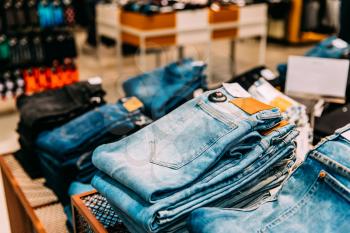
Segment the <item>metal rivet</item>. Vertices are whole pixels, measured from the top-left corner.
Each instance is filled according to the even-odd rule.
[[[326,172],[325,171],[321,171],[319,175],[320,178],[325,178],[326,176]]]

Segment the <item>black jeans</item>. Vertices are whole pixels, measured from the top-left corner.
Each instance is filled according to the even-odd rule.
[[[21,125],[30,129],[36,133],[58,126],[95,107],[105,103],[104,98],[105,93],[100,85],[92,85],[87,82],[80,82],[66,86],[60,89],[47,91],[30,96],[22,96],[17,99],[17,107],[20,112],[21,121]]]

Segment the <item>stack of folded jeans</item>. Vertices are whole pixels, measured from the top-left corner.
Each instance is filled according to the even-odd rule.
[[[195,233],[260,232],[329,232],[348,233],[350,228],[350,125],[348,125],[343,128],[338,130],[335,134],[325,139],[312,150],[308,155],[306,160],[285,183],[280,191],[266,203],[262,205],[257,209],[246,210],[232,209],[202,208],[194,211],[189,219],[189,224],[191,232]]]
[[[247,91],[255,98],[262,102],[279,108],[283,113],[288,122],[297,126],[297,129],[300,133],[296,140],[298,145],[297,150],[297,156],[303,159],[309,151],[311,145],[313,141],[313,131],[309,122],[309,118],[306,111],[306,106],[301,104],[277,90],[267,81],[265,79],[261,78],[254,83]]]
[[[193,93],[198,89],[206,89],[206,76],[204,73],[206,66],[203,62],[194,61],[190,59],[186,59],[176,63],[172,63],[165,67],[157,69],[151,72],[143,74],[134,78],[128,80],[122,85],[127,97],[135,96],[143,102],[145,107],[145,113],[153,119],[157,119],[163,116],[193,97]]]
[[[206,92],[200,96],[186,103],[169,114],[134,134],[117,142],[99,147],[94,151],[93,160],[94,165],[101,171],[92,179],[92,184],[109,202],[131,232],[173,232],[186,230],[186,217],[194,210],[200,207],[209,206],[226,207],[237,201],[245,201],[244,205],[252,205],[256,202],[264,201],[264,191],[275,188],[282,183],[295,161],[295,145],[294,140],[298,134],[294,127],[282,120],[281,114],[278,109],[262,103],[252,98],[237,98],[239,93],[233,93],[226,88]],[[261,187],[244,196],[238,196],[245,190],[254,188],[256,184]]]
[[[262,78],[260,78],[250,86],[247,90],[252,96],[260,101],[273,106],[278,107],[281,111],[285,113],[286,117],[290,123],[294,124],[300,127],[307,125],[309,120],[306,111],[306,106],[303,105],[282,93],[273,87],[269,82]]]
[[[38,160],[35,154],[35,141],[40,132],[41,132],[55,128],[90,110],[105,103],[104,99],[105,93],[100,84],[92,84],[88,82],[80,82],[55,90],[51,90],[29,96],[22,96],[17,99],[17,107],[20,113],[20,120],[17,130],[20,136],[19,141],[22,149],[16,154],[16,158],[20,161],[23,166],[32,177],[36,177],[40,175],[40,168]]]
[[[116,104],[108,104],[97,108],[53,130],[44,132],[39,135],[36,142],[38,155],[42,166],[42,170],[46,179],[47,184],[57,195],[60,201],[64,204],[69,203],[70,199],[67,193],[69,185],[74,181],[85,183],[90,183],[96,169],[91,162],[92,151],[98,146],[107,143],[113,142],[125,136],[134,132],[141,127],[150,123],[150,120],[141,113],[139,109],[128,109],[125,107],[132,99],[124,98]]]

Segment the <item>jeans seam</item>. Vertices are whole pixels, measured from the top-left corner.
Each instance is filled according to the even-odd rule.
[[[317,191],[319,187],[321,181],[319,175],[311,186],[310,186],[308,190],[297,204],[289,208],[285,211],[282,212],[279,216],[263,227],[257,232],[265,232],[269,229],[271,229],[280,224],[290,217],[294,215],[298,212],[298,210],[307,205],[308,203],[307,201],[312,198]]]
[[[239,127],[232,121],[226,120],[226,118],[220,113],[212,107],[204,102],[203,100],[199,100],[197,103],[198,106],[205,112],[215,119],[216,119],[223,123],[231,128],[235,129]]]
[[[317,151],[313,151],[310,155],[310,157],[311,157],[317,161],[332,169],[336,172],[338,172],[342,175],[350,179],[350,169],[346,167],[338,162],[329,158],[322,153]]]
[[[336,192],[348,201],[350,202],[350,190],[347,188],[340,182],[334,177],[331,175],[327,173],[324,179],[327,184]]]

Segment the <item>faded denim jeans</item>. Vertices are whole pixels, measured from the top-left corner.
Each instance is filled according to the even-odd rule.
[[[307,159],[286,182],[281,190],[276,197],[256,210],[232,209],[204,208],[196,210],[192,213],[188,222],[191,232],[197,233],[250,232],[297,232],[306,233],[313,232],[326,233],[330,232],[345,233],[349,232],[350,228],[350,131],[350,125],[338,130],[334,135],[323,140],[314,150],[310,152]]]
[[[153,119],[158,119],[176,108],[193,97],[194,90],[206,88],[206,76],[204,73],[206,66],[203,62],[194,61],[191,59],[186,59],[179,62],[170,64],[165,67],[160,68],[148,73],[142,74],[133,78],[129,79],[122,85],[127,97],[135,96],[143,102],[145,107],[145,113]]]
[[[298,134],[290,124],[274,131],[266,136],[262,136],[257,130],[267,130],[277,125],[282,119],[280,112],[275,108],[265,105],[250,98],[235,98],[222,88],[214,91],[207,92],[195,99],[188,102],[164,117],[134,134],[115,143],[104,145],[95,150],[93,158],[94,165],[103,172],[95,176],[92,182],[93,186],[107,198],[123,220],[134,224],[126,224],[130,228],[136,228],[135,232],[143,231],[154,232],[167,230],[192,210],[215,201],[243,187],[253,180],[262,176],[274,164],[292,154],[295,148],[293,141]],[[225,97],[222,101],[211,101],[211,97],[217,92],[221,92]]]

